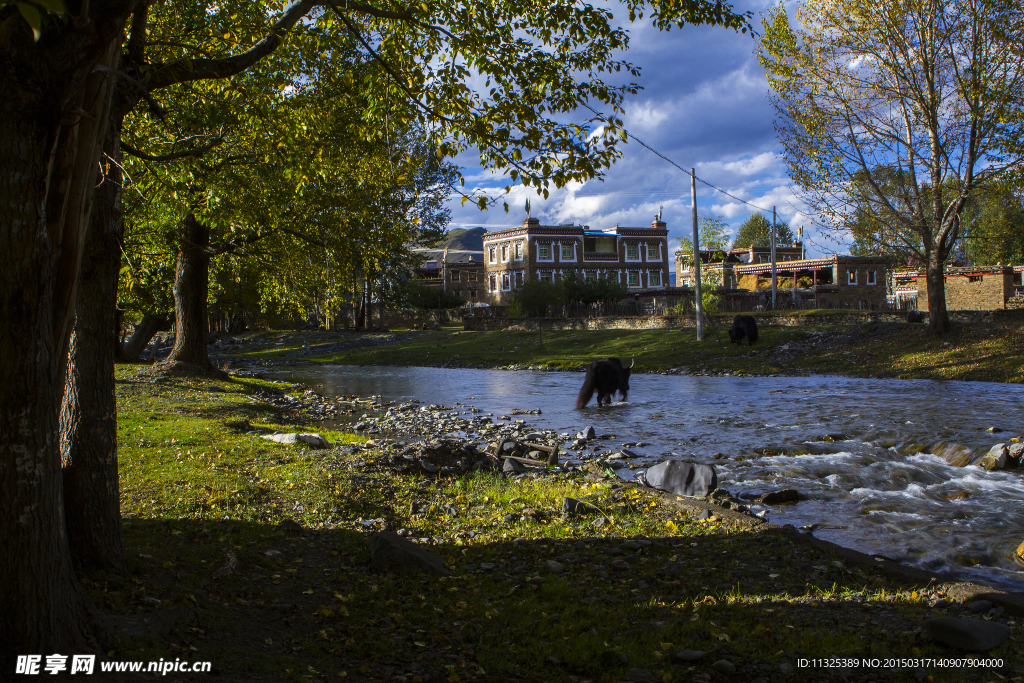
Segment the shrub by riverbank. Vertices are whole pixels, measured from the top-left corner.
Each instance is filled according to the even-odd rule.
[[[506,480],[491,474],[438,478],[396,473],[382,465],[388,449],[350,434],[325,432],[332,449],[282,446],[246,433],[261,428],[303,432],[302,415],[252,398],[269,387],[257,381],[147,380],[122,367],[118,389],[122,508],[130,576],[86,574],[84,583],[95,603],[115,614],[149,613],[174,626],[168,634],[127,637],[109,656],[115,659],[212,661],[222,681],[620,681],[805,680],[830,677],[830,670],[797,668],[799,657],[961,656],[922,634],[923,619],[960,610],[941,603],[943,586],[893,576],[814,546],[792,531],[725,524],[726,519],[692,520],[666,498],[611,481],[588,481],[581,473]],[[448,577],[371,572],[368,539],[384,527],[407,530],[454,572]],[[562,497],[585,499],[602,508],[603,525],[593,517],[561,519]],[[1020,675],[1022,644],[1012,639],[986,656],[1004,658],[1000,676]],[[963,681],[963,669],[929,668],[933,681]],[[848,670],[847,681],[889,677],[880,670]],[[909,670],[890,679],[914,680]]]

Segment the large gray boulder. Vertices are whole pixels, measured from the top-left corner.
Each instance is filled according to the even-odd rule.
[[[660,462],[646,471],[646,483],[652,487],[682,496],[701,497],[708,495],[717,488],[717,476],[713,466],[673,460]]]
[[[315,433],[288,433],[284,434],[264,435],[262,438],[273,441],[280,444],[293,445],[300,443],[306,444],[314,448],[330,448],[330,445],[322,435]]]
[[[925,620],[924,626],[934,640],[949,646],[969,651],[984,652],[992,649],[998,646],[1008,639],[1011,634],[1011,629],[1004,624],[976,619],[961,619],[949,617],[939,617]]]
[[[422,571],[431,572],[440,576],[451,576],[451,571],[444,567],[442,560],[411,541],[401,537],[391,531],[382,531],[373,535],[370,540],[371,568],[380,571]]]

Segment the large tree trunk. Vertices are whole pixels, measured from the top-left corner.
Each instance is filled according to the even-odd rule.
[[[117,344],[117,287],[123,232],[119,146],[120,126],[112,124],[104,150],[113,161],[107,164],[105,178],[95,192],[94,205],[82,260],[76,308],[76,320],[71,342],[62,408],[60,416],[65,515],[69,543],[73,559],[82,565],[124,571],[116,442],[117,437],[114,374],[114,357]]]
[[[191,212],[181,221],[181,243],[177,258],[175,280],[173,291],[175,302],[175,344],[167,360],[168,363],[186,363],[207,370],[214,370],[208,355],[207,303],[210,252],[209,247],[209,228]]]
[[[79,26],[76,19],[34,44],[25,27],[17,25],[0,57],[0,229],[0,388],[0,548],[0,664],[9,672],[17,654],[88,651],[85,639],[90,606],[73,571],[66,533],[58,427],[79,270],[99,158],[107,127],[111,77],[91,72],[98,59],[109,65],[116,63],[117,40],[131,4],[110,2]]]
[[[138,361],[142,352],[157,332],[170,330],[173,322],[173,317],[165,313],[147,313],[143,315],[142,320],[136,325],[131,336],[123,345],[121,349],[121,359],[130,362]]]
[[[928,297],[929,323],[929,331],[936,335],[948,332],[950,325],[946,307],[945,288],[944,265],[943,260],[936,252],[932,252],[929,256],[926,273]]]

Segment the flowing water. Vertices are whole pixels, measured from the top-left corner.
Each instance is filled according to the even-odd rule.
[[[714,464],[721,486],[737,496],[795,487],[807,498],[795,504],[768,508],[769,520],[781,524],[820,524],[814,535],[844,546],[885,556],[962,579],[1001,584],[1009,590],[1024,591],[1024,568],[1012,555],[1024,538],[1024,471],[989,472],[976,467],[955,467],[928,453],[903,455],[909,445],[948,442],[985,447],[1024,433],[1024,387],[992,383],[854,379],[826,377],[759,378],[633,375],[628,401],[580,411],[572,407],[584,375],[575,373],[382,367],[325,366],[290,368],[272,374],[309,385],[322,384],[321,394],[383,395],[389,399],[470,405],[497,416],[519,409],[541,409],[542,415],[519,415],[533,426],[574,433],[592,424],[598,434],[617,434],[607,445],[644,441],[642,462],[649,465],[668,457]],[[990,426],[1006,430],[998,435],[984,431]]]

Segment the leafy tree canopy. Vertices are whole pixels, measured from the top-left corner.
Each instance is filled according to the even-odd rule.
[[[698,221],[698,235],[700,242],[700,249],[704,251],[721,252],[727,250],[729,242],[725,223],[720,217],[700,217]],[[684,254],[692,255],[693,251],[692,237],[685,236],[679,239],[678,251]]]
[[[751,246],[760,247],[770,247],[771,243],[772,223],[762,213],[753,213],[741,224],[732,245],[733,249],[747,248]],[[794,235],[787,222],[776,218],[776,246],[790,245],[795,239]]]

